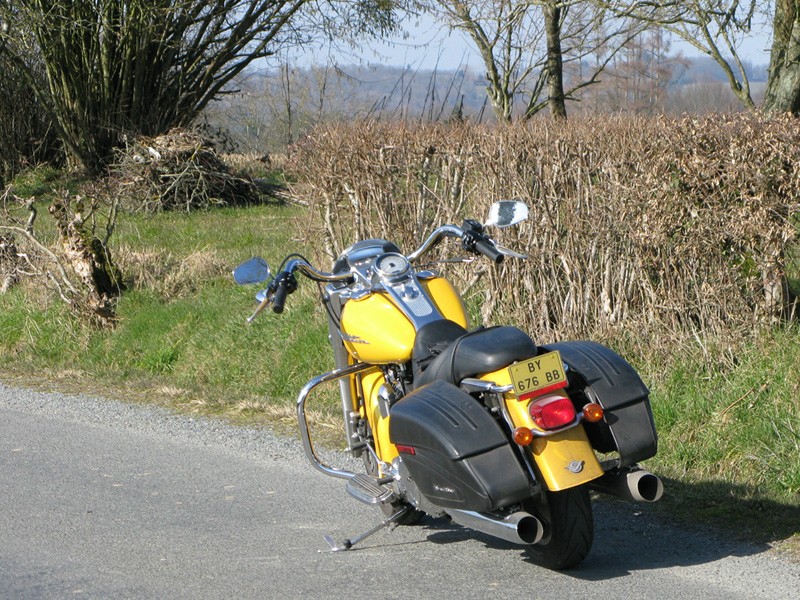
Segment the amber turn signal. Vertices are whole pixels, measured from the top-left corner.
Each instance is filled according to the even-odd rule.
[[[527,446],[531,444],[534,438],[532,431],[526,427],[517,427],[513,432],[513,438],[514,442],[521,446]]]
[[[599,404],[595,403],[589,403],[584,406],[582,410],[583,418],[590,423],[594,423],[600,421],[603,417],[604,413],[603,409]]]

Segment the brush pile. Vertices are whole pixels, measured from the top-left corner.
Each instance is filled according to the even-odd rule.
[[[235,175],[219,157],[211,144],[201,136],[188,130],[176,129],[163,135],[151,138],[141,137],[127,143],[125,147],[119,151],[112,169],[120,197],[128,210],[151,212],[170,210],[190,211],[218,206],[238,206],[259,203],[262,195],[252,180]]]

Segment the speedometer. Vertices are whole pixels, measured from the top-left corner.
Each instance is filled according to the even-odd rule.
[[[398,253],[388,253],[381,256],[376,260],[375,267],[377,273],[382,276],[389,278],[396,278],[406,273],[409,268],[409,262],[404,256]]]

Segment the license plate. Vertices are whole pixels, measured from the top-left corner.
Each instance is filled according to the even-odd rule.
[[[523,400],[555,390],[566,387],[567,381],[565,369],[558,351],[554,351],[525,360],[508,367],[508,371],[516,394],[519,400]]]

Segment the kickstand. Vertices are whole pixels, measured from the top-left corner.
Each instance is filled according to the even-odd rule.
[[[411,506],[405,506],[397,512],[392,515],[378,525],[372,528],[366,532],[356,537],[344,540],[341,545],[338,545],[331,535],[325,535],[324,538],[331,548],[333,552],[345,551],[350,549],[358,543],[377,532],[386,527],[394,524],[411,509]]]

